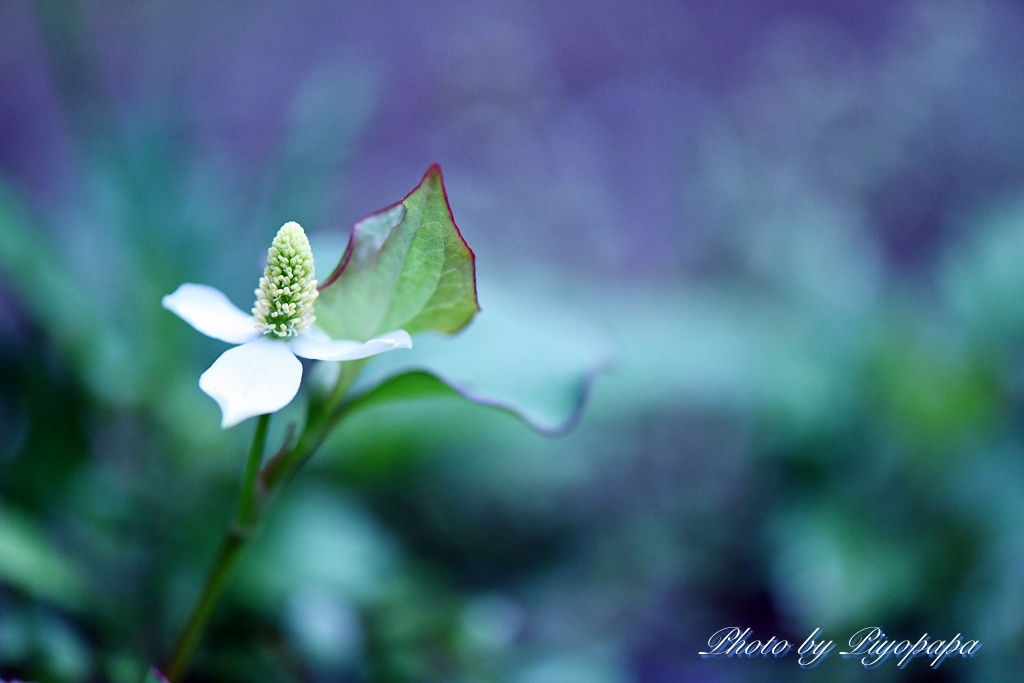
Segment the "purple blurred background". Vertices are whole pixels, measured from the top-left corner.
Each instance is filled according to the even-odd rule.
[[[202,3],[82,3],[77,13],[60,13],[58,4],[10,0],[0,14],[0,162],[8,175],[42,207],[51,208],[76,191],[74,137],[104,125],[127,137],[140,119],[173,123],[174,142],[190,159],[218,165],[250,200],[265,188],[263,169],[282,163],[296,146],[324,144],[323,150],[303,150],[302,160],[330,174],[328,219],[341,227],[401,195],[431,161],[443,163],[457,214],[484,253],[504,262],[538,259],[602,277],[732,274],[770,257],[787,228],[778,224],[805,210],[837,211],[878,248],[886,264],[902,268],[926,259],[954,226],[957,213],[1019,187],[1024,170],[1024,135],[1021,128],[1022,12],[1017,4],[990,2],[726,3],[395,3],[261,2],[242,8]],[[328,110],[323,141],[289,138],[290,121]],[[69,120],[62,93],[70,93],[80,114]],[[331,140],[329,126],[344,127],[350,139]]]

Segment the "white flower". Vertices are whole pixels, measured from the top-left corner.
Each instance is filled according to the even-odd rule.
[[[340,361],[360,359],[394,349],[412,347],[411,337],[403,330],[397,330],[368,341],[334,340],[314,326],[313,303],[317,296],[312,256],[306,236],[298,223],[290,222],[282,227],[269,250],[267,267],[260,283],[252,316],[235,307],[221,291],[209,286],[187,283],[162,299],[162,305],[208,336],[239,345],[224,352],[200,378],[199,387],[217,401],[222,411],[222,427],[227,428],[253,416],[276,412],[292,401],[301,383],[302,367],[296,356],[312,359]]]

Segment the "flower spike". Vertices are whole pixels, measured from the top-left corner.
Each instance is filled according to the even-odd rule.
[[[256,328],[263,333],[281,338],[294,337],[307,330],[315,319],[313,304],[318,295],[312,254],[308,239],[298,223],[288,222],[279,230],[268,253],[268,262],[263,276],[255,293],[257,297],[252,313],[257,322]]]

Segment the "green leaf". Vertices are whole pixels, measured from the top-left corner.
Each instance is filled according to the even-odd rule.
[[[322,286],[316,308],[317,324],[336,339],[368,340],[381,333],[403,328],[410,333],[429,331],[452,333],[464,327],[477,311],[474,256],[455,225],[447,199],[439,166],[434,165],[427,171],[420,184],[401,202],[363,219],[355,225],[347,248],[338,266]]]
[[[560,404],[531,410],[531,406],[522,404],[511,397],[503,397],[496,393],[478,392],[471,389],[470,384],[443,377],[426,370],[412,370],[391,376],[369,391],[354,399],[349,406],[349,413],[393,401],[443,397],[460,397],[479,404],[499,409],[519,418],[536,430],[550,436],[560,435],[568,431],[577,423],[598,373],[588,374],[552,394],[555,403]]]
[[[14,509],[0,506],[0,584],[7,584],[23,590],[31,595],[44,598],[69,609],[79,608],[84,601],[85,587],[79,568],[52,543],[44,531],[31,517]]]
[[[516,416],[538,431],[551,435],[563,433],[572,427],[579,418],[596,379],[609,366],[612,356],[605,334],[574,318],[570,311],[555,309],[540,301],[530,301],[491,291],[487,300],[487,311],[459,336],[451,339],[428,334],[416,338],[413,350],[378,356],[356,380],[347,409],[351,412],[397,400],[457,395],[476,403],[498,408]]]

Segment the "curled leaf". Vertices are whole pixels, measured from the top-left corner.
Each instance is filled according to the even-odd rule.
[[[353,411],[396,400],[457,395],[476,403],[498,408],[516,416],[538,431],[550,435],[560,434],[572,428],[578,420],[596,379],[611,363],[613,356],[610,344],[603,333],[578,320],[568,310],[552,310],[546,304],[491,291],[487,300],[487,314],[477,318],[469,328],[455,338],[424,335],[418,338],[412,350],[391,358],[380,358],[366,368],[355,383],[348,409]]]

